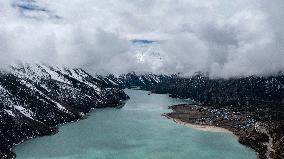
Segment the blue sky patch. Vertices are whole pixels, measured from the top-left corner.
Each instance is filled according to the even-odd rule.
[[[26,18],[31,18],[40,20],[40,16],[30,16],[29,13],[38,13],[42,15],[43,14],[50,19],[61,19],[61,17],[53,13],[52,11],[45,7],[40,5],[34,0],[12,0],[12,4],[11,4],[13,8],[18,9],[21,15],[22,16]]]
[[[145,44],[149,44],[157,42],[158,41],[144,39],[134,39],[130,41],[135,44],[138,43]]]

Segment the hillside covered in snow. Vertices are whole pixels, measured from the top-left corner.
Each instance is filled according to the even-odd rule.
[[[22,64],[24,65],[11,66],[10,70],[1,71],[0,74],[0,158],[11,158],[15,154],[11,151],[14,145],[18,144],[30,138],[33,138],[37,136],[48,135],[58,132],[56,126],[83,118],[85,114],[93,108],[114,107],[122,104],[123,100],[129,99],[128,97],[121,88],[118,87],[118,84],[107,78],[102,76],[92,76],[81,69],[70,69],[62,67],[53,67],[41,64]]]

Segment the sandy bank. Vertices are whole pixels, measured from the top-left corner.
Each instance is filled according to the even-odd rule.
[[[233,135],[237,137],[238,138],[233,132],[227,129],[220,127],[205,125],[197,125],[189,123],[184,122],[178,119],[175,119],[171,117],[166,114],[163,114],[163,116],[168,117],[166,118],[171,119],[175,122],[179,124],[184,125],[188,127],[202,131],[211,132],[215,132],[228,133]]]

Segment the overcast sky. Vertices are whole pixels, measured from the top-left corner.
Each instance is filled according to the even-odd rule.
[[[19,61],[40,62],[64,65],[71,67],[81,67],[93,73],[100,72],[108,72],[118,74],[133,71],[164,73],[175,73],[179,72],[189,75],[197,71],[209,72],[211,76],[226,77],[252,75],[264,75],[276,73],[284,70],[284,0],[278,0],[71,0],[0,0],[0,62],[2,67]],[[159,54],[160,58],[148,56],[141,60],[141,56],[137,55],[142,47]],[[157,42],[138,45],[133,43],[134,39],[152,40]]]

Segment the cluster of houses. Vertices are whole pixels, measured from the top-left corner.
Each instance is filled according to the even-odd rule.
[[[196,106],[195,109],[204,115],[199,116],[201,117],[196,116],[196,121],[195,119],[196,124],[205,125],[219,125],[219,123],[225,124],[228,123],[228,125],[237,129],[248,129],[253,128],[256,122],[256,120],[252,118],[251,114],[247,112],[236,112],[229,108],[222,108],[218,109],[211,107],[206,107]]]

